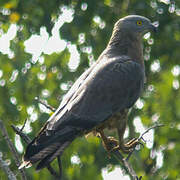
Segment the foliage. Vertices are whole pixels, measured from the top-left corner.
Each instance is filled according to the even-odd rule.
[[[51,114],[39,105],[35,99],[37,96],[45,100],[54,107],[58,107],[59,102],[75,80],[85,69],[95,61],[105,47],[110,37],[113,25],[119,18],[131,14],[138,14],[148,17],[153,21],[159,21],[159,33],[151,35],[144,40],[144,53],[146,70],[147,82],[144,93],[141,99],[144,107],[135,106],[132,110],[129,119],[129,138],[140,135],[136,132],[134,124],[135,118],[139,117],[145,127],[151,126],[154,123],[162,122],[165,126],[156,130],[154,135],[153,146],[150,148],[145,147],[134,154],[131,159],[132,166],[134,167],[138,175],[142,175],[144,180],[175,179],[180,179],[179,171],[180,167],[180,161],[178,157],[180,150],[179,134],[180,128],[180,115],[179,111],[180,107],[179,75],[180,71],[179,61],[180,57],[179,49],[180,45],[180,1],[172,2],[165,0],[145,0],[134,0],[130,1],[124,0],[86,0],[78,1],[74,0],[64,1],[33,0],[29,1],[7,0],[0,0],[0,17],[1,43],[10,42],[10,50],[0,54],[0,118],[4,123],[13,142],[17,141],[16,137],[9,125],[13,124],[21,126],[27,117],[26,133],[33,138]],[[87,140],[84,138],[79,138],[67,149],[63,155],[63,166],[64,170],[63,179],[71,179],[76,180],[85,179],[102,179],[101,172],[102,168],[107,167],[109,164],[118,165],[117,161],[113,159],[109,159],[98,138],[91,138]],[[45,43],[52,37],[54,24],[58,21],[59,15],[63,15],[66,10],[72,15],[72,19],[66,18],[58,34],[62,39],[66,40],[64,50],[51,53],[44,50],[45,44],[40,44],[38,56],[33,56],[26,51],[25,41],[29,39],[33,35],[40,37],[47,35]],[[11,160],[10,168],[16,174],[18,179],[20,179],[20,175],[10,152],[4,139],[0,138],[0,150],[6,158]],[[34,168],[26,169],[28,179],[51,179],[49,172],[46,169],[36,173]],[[12,24],[16,24],[17,30],[13,38],[8,40],[3,35],[7,33]],[[70,62],[72,57],[71,48],[77,49],[76,59],[78,63],[75,67],[71,67]],[[80,163],[72,164],[71,159],[75,155],[80,158]],[[163,164],[158,166],[158,153],[163,154]],[[8,179],[1,169],[0,168],[0,179]],[[52,165],[57,169],[57,163],[55,160]],[[79,54],[79,63],[77,54]]]

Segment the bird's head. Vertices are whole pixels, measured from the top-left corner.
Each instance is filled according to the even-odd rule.
[[[157,27],[151,23],[151,21],[147,18],[142,16],[136,15],[131,15],[127,16],[123,18],[118,20],[116,23],[114,28],[118,31],[122,31],[132,34],[141,35],[141,36],[150,31],[156,32],[157,31]]]

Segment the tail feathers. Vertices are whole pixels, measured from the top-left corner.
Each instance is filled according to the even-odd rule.
[[[58,132],[54,133],[50,135],[48,133],[46,136],[46,131],[44,131],[44,133],[39,134],[28,146],[25,153],[23,162],[22,163],[19,168],[28,167],[37,162],[40,161],[36,169],[38,170],[43,168],[46,166],[58,156],[62,154],[65,148],[76,138],[79,133],[80,132],[76,129],[72,127],[67,127],[62,130]]]
[[[28,154],[25,154],[24,159],[26,161],[30,160],[28,161],[32,162],[30,163],[33,164],[43,159],[47,156],[51,154],[58,149],[61,145],[60,143],[53,143],[53,144],[49,146],[44,148],[36,153],[30,157],[28,157]]]
[[[56,150],[52,153],[50,154],[40,161],[36,168],[36,170],[39,170],[45,167],[53,161],[57,156],[61,156],[64,150],[71,142],[72,141],[68,141],[66,142],[62,145]]]

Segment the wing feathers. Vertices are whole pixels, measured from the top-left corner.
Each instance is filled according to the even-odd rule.
[[[19,168],[26,167],[29,165],[30,165],[39,161],[40,161],[40,165],[36,168],[40,169],[45,166],[53,160],[56,156],[61,155],[65,148],[66,147],[73,141],[80,132],[75,128],[66,126],[66,127],[63,128],[63,125],[58,131],[50,132],[47,130],[41,131],[40,133],[28,146],[25,153],[23,162]]]
[[[141,65],[131,60],[126,56],[119,56],[112,58],[103,58],[94,66],[84,73],[76,84],[70,91],[68,95],[61,105],[42,129],[38,135],[28,146],[24,158],[24,163],[21,167],[29,165],[38,161],[40,162],[36,169],[41,169],[51,162],[56,156],[61,155],[66,147],[78,136],[85,131],[95,127],[106,120],[109,117],[118,111],[120,111],[134,104],[139,96],[144,84],[144,70]]]
[[[55,151],[54,151],[50,154],[41,160],[39,164],[37,165],[36,170],[39,170],[45,167],[49,164],[58,156],[62,155],[62,154],[64,150],[71,142],[72,141],[68,141],[58,146]]]

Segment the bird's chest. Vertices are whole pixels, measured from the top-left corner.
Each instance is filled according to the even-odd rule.
[[[128,109],[126,109],[122,111],[116,113],[108,119],[107,120],[105,123],[105,124],[106,127],[104,127],[110,129],[108,130],[113,129],[119,127],[119,125],[121,125],[125,123],[126,123],[128,111]]]
[[[100,131],[106,129],[110,130],[114,129],[118,127],[122,127],[123,128],[126,123],[127,119],[127,117],[129,110],[127,109],[125,109],[121,111],[116,113],[110,117],[105,121],[100,124],[91,130],[84,133],[84,135],[85,133],[87,138],[90,134],[94,134],[92,135],[97,136],[99,131],[100,129]]]
[[[127,115],[129,110],[127,109],[125,109],[121,111],[114,114],[105,121],[98,126],[94,129],[92,130],[97,131],[99,129],[104,129],[106,128],[110,130],[119,127],[119,125],[124,125],[122,124],[126,123],[127,119]]]

